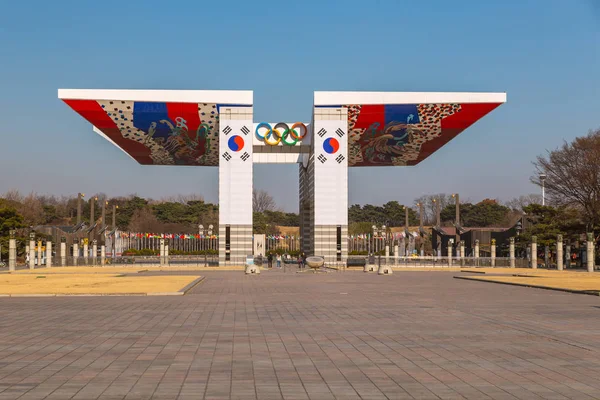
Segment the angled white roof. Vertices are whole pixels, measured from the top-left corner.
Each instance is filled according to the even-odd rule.
[[[446,92],[352,92],[338,91],[332,92],[318,91],[314,93],[314,106],[335,106],[351,104],[420,104],[473,103],[506,103],[506,93]]]
[[[115,90],[109,89],[58,89],[58,98],[65,100],[107,100],[130,101],[161,102],[204,103],[230,104],[241,105],[253,105],[253,91],[215,90],[123,90],[119,89]]]

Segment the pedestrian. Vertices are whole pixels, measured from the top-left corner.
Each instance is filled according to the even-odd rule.
[[[272,253],[269,253],[268,256],[268,268],[272,268],[272,265],[273,257]]]
[[[302,259],[300,255],[299,255],[297,259],[298,264],[298,268],[301,269],[302,269]]]
[[[305,268],[306,264],[306,256],[304,252],[303,252],[301,256],[302,260],[302,268]]]
[[[281,264],[282,258],[280,254],[278,254],[276,260],[277,269],[278,268],[280,269],[281,268]]]

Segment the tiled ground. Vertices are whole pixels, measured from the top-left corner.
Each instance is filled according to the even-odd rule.
[[[257,276],[246,276],[240,272],[207,272],[205,281],[184,297],[0,298],[0,399],[170,399],[174,398],[309,399],[452,399],[459,398],[482,399],[585,399],[600,398],[600,298],[589,296],[452,279],[453,272],[404,272],[385,277],[357,272],[318,274],[298,274],[269,271]]]

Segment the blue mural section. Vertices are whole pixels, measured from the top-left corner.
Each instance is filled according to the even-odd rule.
[[[169,118],[168,111],[166,103],[146,102],[138,102],[140,101],[134,103],[133,121],[135,127],[147,133],[153,132],[152,137],[157,138],[162,138],[167,139],[171,133],[171,127],[167,124],[158,122],[163,121],[168,121],[172,126],[173,122]]]

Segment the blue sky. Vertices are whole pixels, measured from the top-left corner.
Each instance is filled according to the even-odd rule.
[[[209,201],[218,201],[217,168],[169,167],[142,167],[97,135],[85,121],[57,99],[57,88],[204,89],[254,89],[255,121],[309,120],[314,90],[431,91],[506,91],[509,101],[416,167],[352,168],[349,173],[350,203],[380,204],[393,199],[405,204],[426,193],[459,192],[462,199],[498,198],[502,200],[538,191],[529,181],[534,157],[600,125],[600,8],[596,0],[420,1],[231,1],[227,2],[175,1],[109,1],[5,2],[0,18],[0,109],[3,120],[0,131],[0,193],[12,188],[27,192],[66,194],[104,192],[112,196],[134,193],[155,198],[177,194],[200,193]],[[255,167],[254,187],[270,191],[283,210],[297,211],[298,171],[295,165],[259,165]]]

